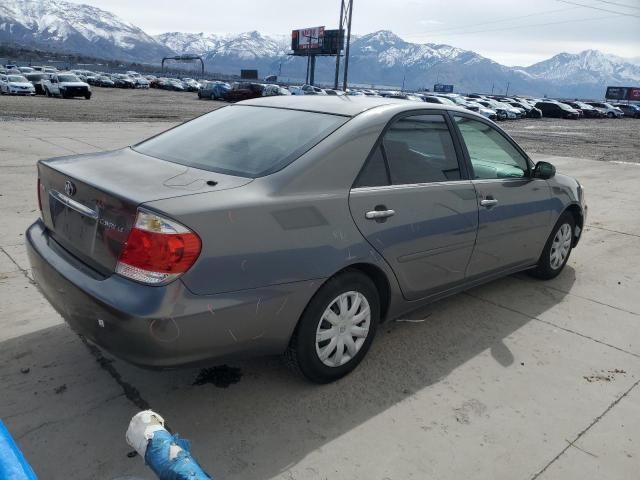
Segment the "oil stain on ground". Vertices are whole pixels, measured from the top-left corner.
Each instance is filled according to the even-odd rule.
[[[197,385],[212,384],[217,387],[222,388],[226,388],[233,384],[237,383],[241,380],[242,372],[239,368],[230,367],[225,365],[208,368],[204,368],[200,370],[197,377],[193,383],[193,385]]]

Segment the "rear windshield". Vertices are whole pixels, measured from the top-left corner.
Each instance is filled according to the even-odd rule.
[[[270,174],[285,167],[348,121],[348,117],[302,111],[241,105],[235,105],[221,108],[168,131],[133,147],[138,152],[175,163],[225,174],[254,178]]]

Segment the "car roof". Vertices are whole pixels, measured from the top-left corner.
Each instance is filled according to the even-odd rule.
[[[249,105],[300,110],[347,116],[355,116],[370,109],[387,105],[405,105],[410,109],[420,108],[425,109],[435,109],[440,108],[444,110],[456,108],[452,105],[428,104],[415,102],[402,99],[396,99],[383,97],[351,96],[299,95],[301,96],[283,96],[265,97],[238,102],[243,105]]]

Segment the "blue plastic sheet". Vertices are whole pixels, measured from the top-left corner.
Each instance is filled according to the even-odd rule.
[[[179,438],[178,435],[172,435],[166,430],[155,431],[153,437],[149,442],[145,454],[145,461],[149,466],[153,470],[160,480],[213,480],[213,478],[204,472],[189,452],[189,444],[187,440]],[[178,445],[182,450],[172,459],[170,459],[170,449],[172,445]]]
[[[35,473],[25,459],[22,453],[1,420],[0,421],[0,479],[5,480],[37,480]],[[186,478],[200,478],[198,477],[183,477]]]

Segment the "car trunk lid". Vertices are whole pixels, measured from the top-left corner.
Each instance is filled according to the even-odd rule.
[[[135,220],[138,207],[147,202],[238,187],[249,183],[253,179],[220,174],[184,166],[141,154],[127,148],[112,152],[66,157],[40,161],[38,165],[39,183],[43,220],[53,239],[75,256],[104,275],[112,273]]]

